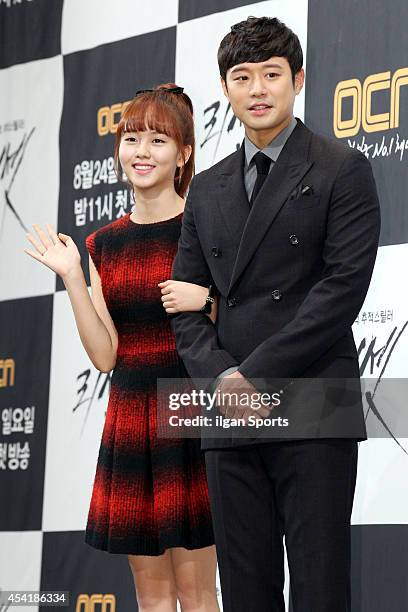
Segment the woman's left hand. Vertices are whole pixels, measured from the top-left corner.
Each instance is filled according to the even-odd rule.
[[[194,311],[196,312],[201,310],[205,303],[206,298],[208,294],[208,287],[205,287],[191,283],[169,279],[158,284],[161,289],[163,306],[168,314],[172,314],[182,312]]]

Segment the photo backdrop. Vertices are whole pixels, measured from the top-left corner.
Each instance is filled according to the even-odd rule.
[[[360,149],[372,162],[382,207],[381,244],[369,293],[354,327],[362,377],[385,383],[408,378],[408,295],[406,275],[408,260],[408,60],[408,6],[405,0],[394,0],[389,6],[379,0],[266,0],[260,3],[241,0],[0,0],[0,481],[0,590],[63,590],[71,592],[69,610],[118,612],[135,609],[133,585],[126,557],[94,550],[82,542],[109,392],[110,375],[95,371],[80,343],[68,297],[60,280],[22,252],[32,223],[50,223],[74,238],[88,270],[84,239],[89,233],[131,211],[128,193],[113,172],[114,133],[123,109],[137,90],[170,81],[184,86],[194,103],[197,146],[197,173],[232,152],[243,140],[243,127],[233,114],[220,87],[216,55],[219,42],[233,24],[250,16],[278,16],[298,34],[305,54],[306,86],[296,100],[295,113],[312,129]],[[408,431],[399,431],[385,410],[374,410],[372,403],[366,405],[367,426],[377,434],[360,445],[358,478],[352,521],[352,612],[401,612],[408,608],[406,569],[408,565]],[[285,589],[289,608],[289,583]]]

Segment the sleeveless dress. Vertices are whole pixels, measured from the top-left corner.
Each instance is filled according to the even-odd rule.
[[[182,213],[168,220],[145,224],[133,223],[129,213],[86,237],[86,245],[101,279],[103,295],[118,334],[117,361],[112,374],[109,400],[99,453],[85,536],[85,542],[93,547],[113,553],[158,556],[170,547],[200,548],[214,544],[214,539],[206,477],[204,456],[199,439],[169,439],[157,435],[156,405],[156,378],[186,377],[186,372],[177,352],[169,316],[163,308],[159,283],[171,277],[171,271],[181,229]]]

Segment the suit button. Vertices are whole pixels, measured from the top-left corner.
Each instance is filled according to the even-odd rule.
[[[281,299],[282,295],[280,291],[281,290],[275,289],[272,293],[272,298],[277,301]]]
[[[299,244],[299,240],[297,236],[295,234],[291,234],[289,238],[291,244],[296,246],[297,245]]]
[[[231,298],[227,300],[228,307],[232,307],[235,306],[238,300],[237,298]]]
[[[211,254],[215,257],[219,257],[221,254],[221,250],[217,247],[213,246],[211,250]]]

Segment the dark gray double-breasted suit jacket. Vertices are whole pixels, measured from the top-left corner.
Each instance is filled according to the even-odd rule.
[[[284,382],[302,379],[352,379],[360,387],[358,358],[351,327],[363,303],[370,282],[378,245],[380,225],[380,208],[370,163],[363,154],[337,141],[313,133],[299,120],[267,178],[254,204],[250,209],[244,185],[244,146],[193,179],[186,202],[178,251],[173,268],[173,279],[205,285],[214,284],[219,292],[218,316],[215,325],[203,313],[189,312],[171,316],[178,350],[190,376],[194,378],[213,378],[230,366],[239,366],[239,371],[250,380],[278,380],[274,389],[285,386],[286,392],[282,396],[282,411],[289,409],[291,391]],[[337,436],[364,439],[366,435],[360,393],[354,388],[345,392],[341,386],[324,394],[306,395],[290,414],[294,418],[300,417],[294,437],[318,437]],[[243,440],[227,433],[225,439],[203,439],[202,448],[211,448],[244,444]]]

